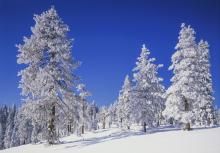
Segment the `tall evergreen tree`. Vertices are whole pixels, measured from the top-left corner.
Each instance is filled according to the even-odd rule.
[[[117,122],[117,118],[118,120],[117,115],[117,101],[115,102],[109,105],[111,106],[108,107],[109,121],[109,127],[111,127],[114,123],[114,126]]]
[[[189,130],[191,126],[195,121],[198,116],[197,112],[205,106],[204,103],[212,103],[213,99],[211,95],[212,90],[211,87],[211,82],[209,70],[208,56],[206,48],[203,43],[200,43],[199,48],[196,43],[195,39],[195,33],[194,29],[182,23],[181,28],[179,35],[179,41],[175,47],[176,51],[172,56],[172,64],[169,68],[169,70],[173,70],[174,75],[171,80],[172,84],[167,91],[166,110],[165,108],[164,114],[167,119],[172,119],[178,123],[185,125],[184,129]]]
[[[214,101],[212,85],[212,80],[210,70],[210,66],[209,57],[210,59],[209,50],[209,46],[207,41],[205,41],[201,40],[198,45],[198,53],[199,55],[198,59],[198,63],[200,67],[196,73],[198,73],[198,76],[195,81],[198,85],[198,90],[197,103],[196,116],[196,124],[200,126],[207,126],[214,125],[216,122],[214,112]]]
[[[119,94],[117,110],[118,110],[118,114],[120,119],[120,121],[122,125],[128,127],[126,128],[130,129],[131,121],[132,121],[132,117],[133,105],[134,107],[133,103],[131,93],[132,95],[132,85],[131,80],[130,80],[128,75],[126,75],[124,82],[124,84]]]
[[[12,133],[10,147],[15,147],[20,145],[20,139],[18,133],[18,127],[20,122],[19,121],[19,115],[18,114],[19,108],[16,112],[14,119],[14,127]]]
[[[74,76],[73,71],[76,66],[71,54],[72,41],[66,37],[69,30],[68,26],[64,24],[58,15],[55,9],[53,7],[40,15],[35,15],[34,19],[36,23],[34,27],[31,28],[32,34],[29,38],[25,37],[24,40],[24,44],[17,45],[18,49],[19,49],[18,60],[17,59],[18,64],[25,64],[28,66],[26,68],[19,72],[19,76],[21,76],[21,79],[19,87],[22,89],[22,96],[24,96],[24,102],[38,102],[41,106],[45,108],[48,118],[47,139],[50,144],[55,143],[57,139],[55,123],[56,121],[56,109],[59,109],[59,107],[63,107],[63,99],[67,92],[72,92]]]
[[[4,131],[2,123],[0,121],[0,150],[4,148],[4,140],[3,142],[4,138]]]
[[[99,109],[98,116],[98,120],[100,124],[101,127],[99,128],[105,129],[106,127],[108,115],[108,112],[107,107],[103,106]]]
[[[132,96],[135,108],[133,113],[136,120],[142,124],[145,132],[146,132],[146,126],[151,127],[156,126],[158,116],[161,112],[163,108],[164,104],[164,100],[163,96],[164,92],[164,88],[161,82],[163,79],[158,77],[158,69],[163,66],[154,64],[155,58],[149,58],[150,51],[143,45],[141,53],[137,60],[136,65],[137,66],[133,69],[134,73],[135,74],[133,74],[135,86],[134,84],[133,94]]]
[[[86,89],[86,88],[84,84],[79,84],[77,87],[77,89],[79,93],[79,102],[81,107],[80,110],[81,114],[80,112],[80,121],[79,121],[81,125],[81,134],[84,134],[86,128],[88,128],[89,124],[88,126],[89,122],[89,113],[87,100],[86,98],[90,96],[91,96],[91,92],[90,94]]]
[[[3,149],[4,149],[4,138],[6,130],[7,121],[8,117],[8,107],[4,105],[5,106],[0,107],[0,150]]]
[[[90,104],[89,103],[88,112],[90,125],[89,123],[89,130],[97,130],[97,121],[98,123],[97,118],[97,112],[98,110],[96,105],[94,101]]]
[[[4,147],[6,148],[10,148],[11,140],[12,135],[14,126],[14,120],[16,112],[16,106],[14,105],[11,107],[13,108],[9,108],[7,121],[6,125],[6,129],[4,137]]]

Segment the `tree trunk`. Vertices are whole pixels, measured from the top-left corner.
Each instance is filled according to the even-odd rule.
[[[82,129],[81,133],[84,134],[84,125],[82,125],[82,128],[81,131]]]
[[[69,133],[73,132],[71,130],[71,125],[70,123],[67,127],[68,131],[68,133]]]
[[[190,123],[186,123],[184,129],[185,130],[190,131],[191,129]]]
[[[55,120],[55,103],[53,103],[52,106],[50,114],[50,117],[48,127],[48,143],[50,144],[54,144],[55,142],[56,135],[55,130],[55,122],[54,124]]]
[[[103,121],[103,129],[105,129],[105,121]]]
[[[122,125],[123,120],[124,119],[120,118],[120,123],[121,125],[120,125],[122,129]]]
[[[144,122],[143,127],[144,132],[146,133],[147,129],[146,131],[146,122]]]
[[[169,121],[170,125],[173,125],[174,123],[173,118],[170,118]]]
[[[106,118],[104,116],[103,123],[103,129],[105,129],[106,123]]]

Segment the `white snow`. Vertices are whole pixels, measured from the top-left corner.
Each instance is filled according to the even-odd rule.
[[[91,132],[87,133],[80,137],[73,135],[61,139],[62,144],[50,146],[43,142],[38,144],[30,144],[12,148],[0,151],[2,153],[64,153],[68,153],[72,152],[77,153],[220,153],[220,127],[215,128],[203,129],[195,129],[192,131],[184,131],[176,129],[168,128],[161,128],[155,132],[150,131],[146,134],[138,131],[130,131],[130,132],[116,128],[107,129],[103,130],[99,130],[95,132]]]

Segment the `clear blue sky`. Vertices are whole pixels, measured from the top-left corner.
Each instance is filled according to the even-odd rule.
[[[181,23],[184,22],[191,25],[197,32],[196,36],[198,41],[202,38],[208,41],[210,45],[211,58],[214,94],[216,100],[216,104],[220,106],[220,0],[175,0],[171,1],[167,0],[151,0],[153,1],[144,0],[71,0],[0,0],[0,104],[5,104],[20,103],[20,89],[17,88],[19,80],[16,73],[23,67],[16,64],[17,49],[14,45],[22,42],[23,36],[31,36],[30,27],[34,25],[33,14],[39,14],[54,5],[63,21],[69,25],[71,31],[68,36],[75,39],[73,50],[73,54],[76,59],[83,62],[82,66],[76,72],[81,76],[87,87],[93,93],[93,99],[100,105],[109,104],[115,100],[121,87],[126,74],[131,74],[131,71],[135,65],[136,59],[140,53],[141,46],[144,42],[151,51],[151,56],[157,58],[157,63],[161,63],[165,66],[160,70],[160,74],[164,79],[165,87],[169,86],[172,73],[167,70],[171,62],[170,58],[174,51]]]

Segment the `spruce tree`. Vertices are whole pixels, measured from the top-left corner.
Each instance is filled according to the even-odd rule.
[[[150,51],[143,45],[141,53],[137,60],[136,65],[137,66],[133,69],[134,73],[133,75],[134,79],[134,87],[132,97],[134,104],[134,109],[133,116],[135,117],[136,121],[141,123],[143,126],[144,131],[146,132],[146,126],[151,127],[153,127],[157,125],[158,115],[162,113],[161,112],[164,106],[164,86],[161,84],[162,78],[158,77],[158,69],[163,66],[154,64],[155,58],[149,58]]]
[[[52,8],[45,12],[39,15],[34,15],[35,26],[31,28],[32,34],[29,38],[24,37],[24,43],[17,46],[19,51],[17,63],[26,65],[26,67],[18,73],[21,78],[19,88],[23,89],[21,94],[24,98],[24,102],[31,102],[39,104],[39,108],[43,108],[47,115],[47,139],[49,144],[53,144],[57,141],[56,126],[56,110],[63,106],[63,100],[67,92],[72,92],[74,76],[73,71],[76,66],[76,64],[71,55],[72,40],[68,39],[67,34],[69,30],[68,26],[64,24],[60,17],[58,15],[56,10],[52,6]]]
[[[209,57],[210,59],[209,50],[209,45],[207,41],[205,41],[201,40],[198,45],[198,52],[199,56],[198,59],[198,63],[200,67],[196,73],[198,73],[199,74],[196,80],[197,85],[198,83],[198,87],[197,106],[195,111],[196,115],[196,123],[194,124],[201,126],[208,126],[213,125],[217,122],[216,121],[214,113],[214,101],[212,85],[212,80],[210,70],[210,64]]]
[[[8,116],[6,125],[6,129],[4,137],[4,147],[6,148],[10,148],[11,141],[14,125],[14,120],[16,113],[16,106],[14,105],[10,108],[9,109]]]
[[[127,127],[127,129],[130,129],[132,119],[133,103],[131,95],[132,93],[132,84],[131,80],[130,80],[128,75],[126,75],[123,86],[120,92],[118,100],[118,104],[117,109],[120,111],[118,112],[120,117],[119,116],[122,125]]]
[[[80,117],[80,121],[79,122],[81,126],[81,134],[84,134],[85,133],[85,129],[88,128],[89,120],[89,116],[88,103],[86,98],[90,96],[91,96],[91,92],[90,94],[86,89],[85,85],[83,84],[79,84],[77,87],[77,89],[79,93],[80,113],[79,112]]]
[[[190,131],[191,126],[195,120],[196,117],[195,112],[198,108],[198,102],[199,102],[198,98],[200,95],[200,89],[201,85],[199,81],[200,75],[199,70],[200,72],[200,68],[199,57],[200,55],[198,51],[198,47],[195,40],[195,33],[194,29],[189,26],[182,24],[178,39],[179,40],[175,48],[176,52],[172,56],[172,64],[169,68],[169,70],[172,70],[174,75],[171,79],[172,85],[168,88],[167,93],[166,108],[164,112],[164,116],[168,119],[172,119],[177,124],[184,124],[183,128]]]
[[[5,104],[4,106],[0,107],[0,150],[3,149],[4,149],[4,138],[6,130],[7,125],[8,113],[8,108]]]

